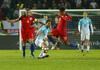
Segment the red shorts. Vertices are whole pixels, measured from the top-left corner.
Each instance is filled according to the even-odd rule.
[[[22,42],[26,42],[28,38],[29,39],[33,39],[35,34],[35,31],[34,30],[31,30],[27,31],[21,31]]]
[[[58,36],[56,35],[60,36],[61,39],[65,42],[69,41],[68,40],[67,33],[66,31],[62,31],[57,29],[53,29],[55,30],[51,31],[52,34],[56,36]]]

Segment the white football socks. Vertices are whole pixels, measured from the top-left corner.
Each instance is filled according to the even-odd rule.
[[[81,49],[84,50],[84,45],[81,45]]]
[[[42,50],[38,57],[42,57],[43,56],[43,52]]]
[[[90,47],[91,46],[87,46],[87,51],[89,51]]]
[[[47,53],[43,53],[43,56],[47,55],[45,54]]]

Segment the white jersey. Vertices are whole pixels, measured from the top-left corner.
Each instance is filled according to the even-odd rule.
[[[82,18],[79,22],[78,25],[80,25],[81,29],[82,30],[78,30],[81,31],[82,34],[90,34],[90,32],[89,25],[91,27],[92,33],[93,31],[91,19],[87,18],[87,19]]]
[[[35,44],[40,47],[41,47],[43,42],[44,42],[44,38],[48,36],[47,35],[50,31],[50,29],[45,26],[47,25],[44,25],[38,30],[43,32],[41,34],[40,33],[35,42]],[[45,42],[48,46],[49,45],[48,42],[49,41]]]
[[[38,30],[43,32],[40,34],[39,35],[37,38],[38,39],[44,39],[50,31],[50,29],[45,26],[47,25],[44,25]]]

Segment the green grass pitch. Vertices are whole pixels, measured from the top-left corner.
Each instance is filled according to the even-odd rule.
[[[0,70],[100,70],[100,50],[90,50],[90,53],[87,53],[86,49],[84,52],[85,53],[81,53],[79,52],[78,54],[77,50],[49,50],[48,55],[49,53],[50,57],[42,59],[37,59],[38,54],[39,56],[40,50],[36,50],[36,53],[34,53],[36,58],[34,59],[35,58],[31,58],[30,53],[30,51],[28,50],[26,50],[26,58],[22,58],[22,51],[18,50],[0,50]]]

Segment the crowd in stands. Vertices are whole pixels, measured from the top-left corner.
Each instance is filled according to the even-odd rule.
[[[19,16],[19,9],[23,9],[27,8],[34,9],[57,9],[61,6],[63,6],[67,9],[100,9],[100,4],[99,0],[0,0],[0,20],[4,20],[7,15],[10,19],[18,18]]]

